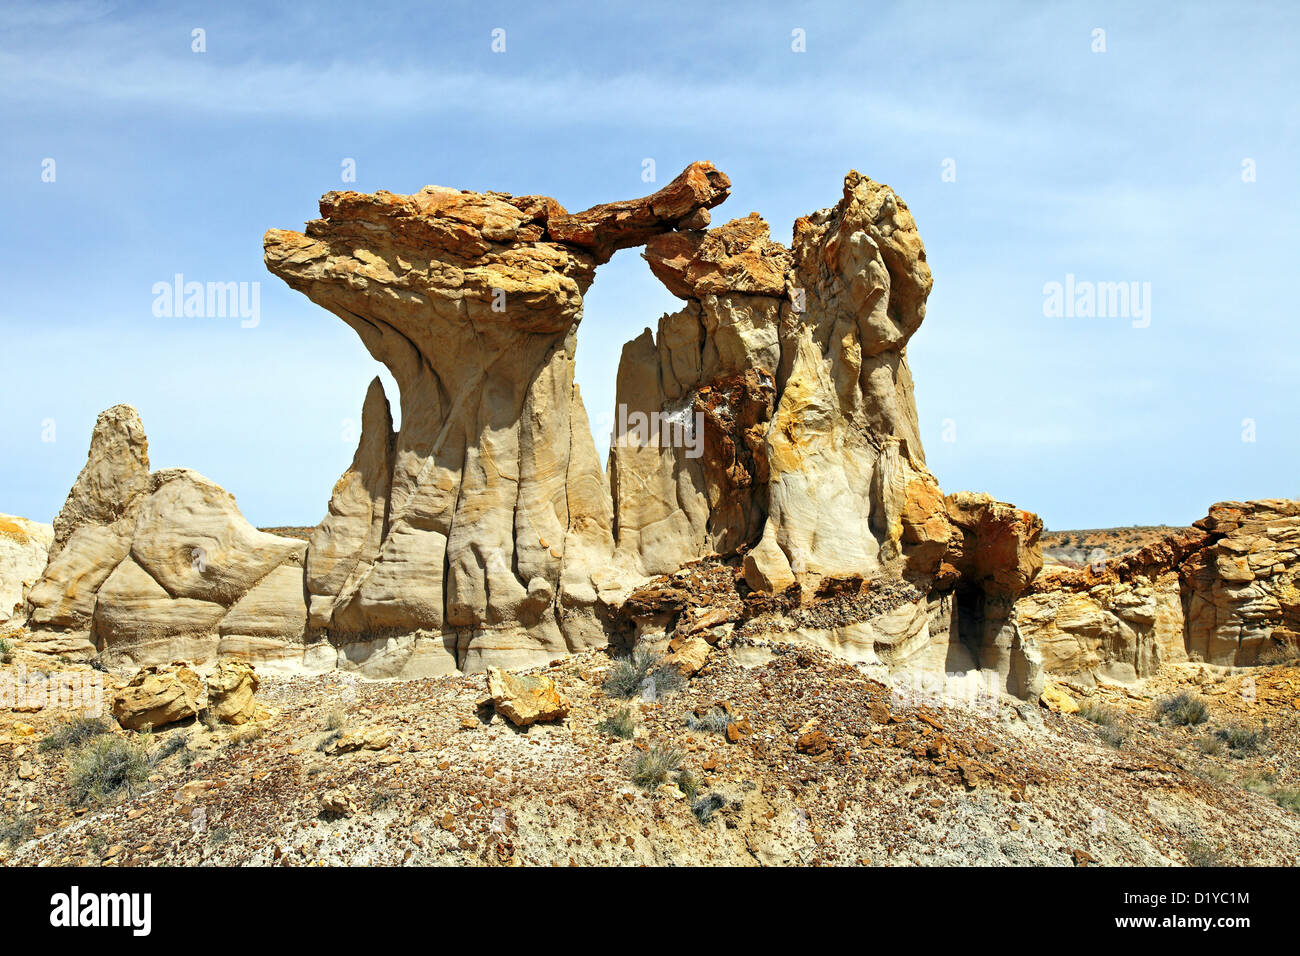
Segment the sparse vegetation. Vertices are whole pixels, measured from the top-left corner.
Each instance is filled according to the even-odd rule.
[[[1216,867],[1224,865],[1224,859],[1220,849],[1206,842],[1198,840],[1191,840],[1184,847],[1184,854],[1190,866],[1195,867]]]
[[[60,751],[79,747],[92,738],[108,732],[108,724],[101,718],[78,717],[56,728],[43,738],[38,746],[40,752]]]
[[[682,752],[670,746],[656,743],[640,754],[635,761],[631,773],[632,782],[648,791],[653,790],[666,781],[669,775],[679,769],[683,759]]]
[[[1227,751],[1228,746],[1224,740],[1216,734],[1211,734],[1198,739],[1196,745],[1199,750],[1208,756],[1221,756]]]
[[[1112,725],[1105,725],[1098,728],[1098,736],[1108,745],[1116,749],[1122,749],[1127,739],[1127,734],[1121,727]]]
[[[653,698],[672,693],[681,687],[683,681],[679,673],[673,668],[663,664],[663,657],[644,648],[636,648],[629,656],[614,662],[602,686],[609,696],[627,699],[651,689]]]
[[[715,706],[704,714],[699,716],[692,714],[687,717],[687,727],[692,730],[703,730],[714,733],[725,733],[727,726],[731,723],[731,719],[723,708]]]
[[[0,663],[9,663],[12,656],[12,645],[6,640],[0,637]]]
[[[707,824],[714,813],[725,806],[726,800],[716,793],[712,793],[695,800],[691,806],[692,813],[701,824]]]
[[[701,785],[700,780],[689,769],[683,769],[678,772],[677,779],[677,786],[687,798],[693,804],[698,797]]]
[[[148,775],[148,761],[145,749],[138,743],[108,733],[93,738],[72,756],[68,776],[68,786],[72,804],[77,805],[104,801],[123,791],[130,795],[146,782]]]
[[[1119,708],[1095,701],[1087,700],[1080,705],[1079,714],[1091,722],[1103,727],[1113,727],[1119,723],[1122,713]]]
[[[1250,753],[1256,752],[1260,749],[1267,737],[1266,731],[1238,724],[1233,724],[1215,731],[1213,736],[1232,751]]]
[[[329,711],[326,717],[325,726],[328,731],[338,731],[342,729],[346,721],[346,711],[341,707],[335,707]]]
[[[1300,787],[1277,785],[1276,774],[1272,772],[1255,772],[1242,779],[1241,784],[1244,789],[1273,800],[1280,806],[1292,812],[1300,812]]]
[[[12,848],[16,847],[30,837],[34,831],[34,825],[30,817],[21,813],[17,813],[0,821],[0,844],[7,844]]]
[[[598,729],[615,737],[623,739],[630,739],[634,737],[636,723],[631,708],[625,706],[620,708],[612,717],[608,717],[598,725]]]
[[[1201,696],[1185,691],[1163,698],[1156,702],[1155,709],[1157,717],[1176,726],[1193,726],[1204,722],[1208,714],[1208,708],[1205,700]]]
[[[156,765],[179,752],[186,750],[188,742],[188,737],[180,733],[174,733],[163,741],[161,745],[150,755],[150,765]]]

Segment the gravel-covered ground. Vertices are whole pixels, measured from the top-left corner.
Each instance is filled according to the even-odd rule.
[[[154,756],[147,778],[134,792],[74,807],[67,783],[74,748],[41,750],[39,743],[68,719],[68,711],[0,712],[0,859],[8,865],[332,864],[834,864],[1112,865],[1209,863],[1294,865],[1300,858],[1300,815],[1282,805],[1300,777],[1296,761],[1300,666],[1231,671],[1186,664],[1134,688],[1066,689],[1085,704],[1104,704],[1108,725],[1007,698],[976,707],[904,699],[851,664],[787,644],[741,641],[714,651],[706,668],[676,692],[652,701],[611,699],[600,688],[612,658],[595,651],[545,669],[573,704],[565,721],[518,730],[492,712],[482,675],[397,682],[363,682],[344,675],[263,679],[259,720],[239,728],[190,721],[141,736],[111,728]],[[1195,727],[1173,727],[1154,718],[1154,700],[1185,688],[1209,701],[1210,718]],[[632,783],[634,765],[653,748],[676,750],[689,777],[674,772],[654,791]],[[1206,753],[1203,739],[1222,726],[1268,727],[1258,750]],[[20,645],[0,674],[18,667],[89,673],[88,669],[24,652]],[[335,752],[338,732],[387,731],[377,748]],[[636,736],[620,740],[600,725],[628,705]],[[716,729],[688,728],[687,719],[719,706],[726,715]]]

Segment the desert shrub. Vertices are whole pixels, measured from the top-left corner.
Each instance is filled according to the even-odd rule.
[[[1127,739],[1127,734],[1123,729],[1117,726],[1107,725],[1098,727],[1098,736],[1108,745],[1116,749],[1122,749],[1123,746]]]
[[[34,825],[30,817],[24,814],[19,813],[0,821],[0,844],[8,843],[11,847],[16,847],[30,837],[34,832]]]
[[[74,805],[103,801],[123,791],[129,795],[146,782],[148,775],[148,760],[145,750],[140,744],[107,733],[93,738],[74,754],[70,762],[68,778],[68,788]]]
[[[1266,733],[1262,730],[1238,724],[1233,724],[1215,731],[1214,737],[1225,745],[1229,750],[1243,752],[1257,752],[1266,739]]]
[[[265,732],[265,728],[259,724],[249,723],[233,731],[229,740],[229,746],[236,747],[244,746],[261,738]]]
[[[670,694],[680,688],[683,682],[677,670],[664,664],[663,657],[644,648],[637,648],[629,656],[614,662],[602,685],[605,692],[611,696],[626,699],[636,696],[652,686],[654,697]]]
[[[1197,740],[1196,745],[1201,752],[1209,756],[1221,756],[1227,751],[1228,745],[1221,737],[1216,734],[1211,734]]]
[[[1159,718],[1177,726],[1190,726],[1200,724],[1206,719],[1208,711],[1206,701],[1198,695],[1184,691],[1161,699],[1155,705],[1156,714]]]
[[[1242,787],[1250,792],[1270,797],[1276,789],[1276,775],[1271,772],[1255,772],[1247,775],[1240,782]]]
[[[630,707],[622,707],[611,717],[607,718],[600,723],[598,729],[613,736],[624,739],[631,739],[635,734],[635,719]]]
[[[108,732],[107,722],[101,718],[79,717],[56,728],[43,738],[38,746],[40,752],[58,751],[79,747],[92,738]]]
[[[701,824],[706,824],[715,812],[725,806],[726,800],[714,792],[695,800],[691,806],[692,813]]]
[[[1100,726],[1109,727],[1114,726],[1119,723],[1122,713],[1119,708],[1094,701],[1085,701],[1080,705],[1079,714],[1091,722]]]
[[[177,733],[166,738],[163,742],[150,756],[150,765],[155,765],[180,752],[186,750],[188,739],[186,735]]]
[[[673,747],[655,743],[638,756],[633,765],[631,776],[633,782],[647,791],[653,790],[665,782],[669,775],[679,768],[683,759],[682,752]]]
[[[703,730],[715,733],[725,733],[727,726],[731,723],[731,719],[723,709],[715,706],[702,716],[690,715],[687,719],[688,728],[694,730]]]
[[[1280,806],[1292,812],[1300,813],[1300,787],[1276,787],[1270,795]]]
[[[683,769],[678,772],[676,784],[689,801],[693,803],[698,798],[701,784],[699,779],[689,769]]]
[[[342,729],[346,721],[346,711],[341,707],[335,707],[327,714],[325,724],[326,729],[330,731],[337,731]]]
[[[1198,840],[1191,840],[1184,847],[1184,854],[1188,861],[1189,866],[1196,867],[1216,867],[1224,865],[1224,859],[1219,849],[1209,843]]]

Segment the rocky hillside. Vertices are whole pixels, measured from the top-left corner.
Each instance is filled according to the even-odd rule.
[[[826,653],[781,643],[729,639],[690,679],[670,680],[661,671],[654,694],[639,693],[620,663],[599,650],[533,672],[565,716],[519,728],[494,705],[483,674],[384,683],[349,680],[345,674],[261,678],[250,720],[231,725],[208,711],[140,734],[111,721],[74,733],[66,710],[0,710],[0,854],[6,864],[126,866],[199,863],[322,864],[957,864],[1118,865],[1295,864],[1300,861],[1299,667],[1284,665],[1239,672],[1186,663],[1131,689],[1050,687],[1051,708],[994,695],[937,696],[884,684]],[[27,651],[18,638],[1,673],[46,671],[53,680],[98,672]],[[1188,691],[1209,708],[1205,720],[1185,727],[1157,717],[1158,700]],[[120,790],[94,754],[118,745],[137,762]],[[120,691],[138,707],[141,688]],[[123,682],[109,675],[109,697]]]
[[[1101,529],[1053,531],[1045,529],[1041,536],[1044,563],[1080,568],[1088,564],[1118,558],[1151,545],[1170,535],[1189,529],[1175,526],[1133,526]]]

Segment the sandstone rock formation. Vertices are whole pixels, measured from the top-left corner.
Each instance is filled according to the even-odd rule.
[[[23,624],[27,618],[26,601],[28,593],[43,572],[54,537],[53,527],[16,516],[0,514],[0,626],[14,626]]]
[[[1079,569],[1056,568],[1038,578],[1016,605],[1015,614],[1021,632],[1033,638],[1049,672],[1077,677],[1129,681],[1154,674],[1162,663],[1195,659],[1218,665],[1252,665],[1279,655],[1300,654],[1300,502],[1281,500],[1218,503],[1191,529],[1171,532],[1157,542],[1123,556]]]
[[[552,199],[429,187],[414,195],[328,193],[321,201],[321,216],[302,234],[272,229],[265,238],[267,268],[351,325],[374,357],[390,368],[401,390],[402,425],[396,437],[372,394],[357,460],[335,491],[330,517],[313,540],[321,557],[311,561],[312,623],[336,637],[362,644],[378,631],[428,634],[414,653],[446,653],[445,667],[481,670],[486,661],[510,665],[537,663],[605,640],[596,609],[612,547],[612,514],[582,401],[573,380],[573,355],[583,296],[598,265],[615,252],[690,220],[726,197],[730,182],[708,163],[696,163],[655,196],[570,214]]]
[[[282,642],[301,641],[307,626],[302,567],[307,542],[258,532],[242,517],[232,496],[198,473],[180,468],[149,473],[146,438],[137,412],[121,404],[99,415],[87,462],[54,524],[54,542],[49,563],[28,596],[34,647],[86,657],[102,650],[109,659],[138,664],[160,663],[181,657],[202,661],[216,656],[225,642],[248,652],[250,639],[270,634]]]
[[[837,205],[797,220],[790,249],[775,241],[757,213],[710,229],[710,210],[728,196],[730,181],[709,163],[695,163],[655,195],[570,214],[553,199],[427,187],[414,195],[329,193],[304,233],[270,229],[264,241],[267,268],[347,323],[397,380],[402,406],[398,430],[377,379],[366,394],[359,445],[309,543],[263,534],[245,523],[228,494],[192,471],[149,472],[144,432],[132,410],[122,405],[100,416],[87,465],[55,525],[55,554],[30,600],[41,639],[76,640],[134,662],[229,655],[294,668],[352,667],[376,678],[528,666],[617,639],[630,617],[641,634],[691,649],[691,667],[733,630],[762,628],[890,669],[985,670],[1012,693],[1031,694],[1040,679],[1033,647],[1021,637],[1009,608],[1040,567],[1034,516],[983,496],[945,496],[925,465],[905,347],[922,322],[932,279],[914,219],[890,188],[851,171]],[[639,244],[652,271],[684,305],[624,348],[617,384],[619,430],[603,473],[572,371],[583,294],[614,251]],[[654,578],[697,567],[730,569],[714,607],[645,596]]]
[[[1181,567],[1187,651],[1210,663],[1252,665],[1271,652],[1300,651],[1300,501],[1275,499],[1250,502],[1226,502],[1213,505],[1207,516],[1194,524],[1208,535],[1204,546],[1192,555]]]

